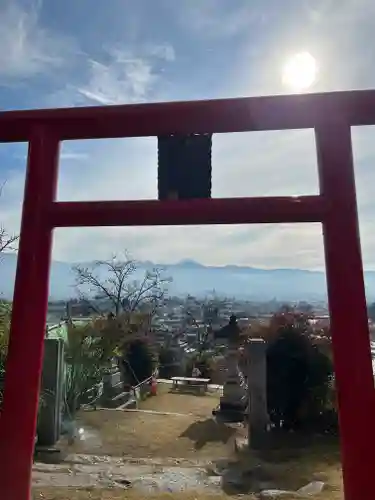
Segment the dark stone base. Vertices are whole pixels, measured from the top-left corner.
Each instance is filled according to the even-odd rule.
[[[219,406],[221,411],[238,411],[244,413],[246,409],[246,403],[238,402],[240,403],[233,403],[222,401],[221,400]]]
[[[58,464],[63,462],[66,454],[59,448],[55,447],[39,446],[37,445],[34,450],[34,460],[44,463],[49,464]]]
[[[243,422],[246,417],[246,411],[245,413],[246,408],[241,405],[236,405],[225,403],[220,403],[220,405],[211,412],[217,418],[225,422],[230,422],[234,423],[239,422]]]

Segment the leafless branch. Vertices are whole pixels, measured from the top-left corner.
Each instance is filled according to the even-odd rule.
[[[146,271],[142,280],[133,282],[128,285],[127,289],[126,302],[129,310],[134,311],[142,305],[147,305],[150,312],[160,305],[160,303],[164,297],[167,289],[168,284],[171,280],[162,276],[162,270],[158,268],[155,268],[150,271]]]
[[[13,245],[18,241],[19,237],[18,235],[10,235],[6,230],[4,227],[0,227],[0,253],[1,253],[7,250],[15,250],[17,246]]]
[[[92,309],[91,310],[98,315],[101,316],[103,315],[103,311],[101,311],[99,307],[96,306],[96,304],[89,300],[80,290],[78,286],[75,287],[75,288],[78,299],[81,304],[88,306],[88,310]]]
[[[124,252],[122,259],[114,256],[109,261],[101,260],[95,261],[90,267],[76,266],[73,269],[76,275],[76,283],[79,296],[88,300],[92,303],[92,297],[104,299],[108,301],[116,316],[124,312],[133,312],[145,306],[150,314],[153,314],[166,294],[166,287],[170,280],[163,277],[161,269],[156,268],[150,271],[146,271],[141,280],[131,279],[136,272],[137,268],[135,261],[129,257],[128,253]]]
[[[13,250],[17,249],[15,243],[18,241],[19,237],[18,235],[11,234],[6,230],[4,226],[0,226],[0,254],[5,251],[8,250]],[[5,180],[0,186],[0,198],[2,194],[6,183]]]

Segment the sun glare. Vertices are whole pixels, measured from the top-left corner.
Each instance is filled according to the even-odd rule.
[[[300,92],[309,89],[315,82],[317,78],[317,73],[318,71],[316,59],[308,52],[301,52],[291,57],[284,66],[282,76],[283,84],[287,86],[296,92]]]

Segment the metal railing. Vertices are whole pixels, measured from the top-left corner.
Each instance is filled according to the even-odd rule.
[[[157,370],[155,370],[152,375],[141,382],[135,386],[131,386],[131,390],[133,393],[133,395],[136,400],[137,401],[145,399],[151,392],[152,381],[157,377]]]

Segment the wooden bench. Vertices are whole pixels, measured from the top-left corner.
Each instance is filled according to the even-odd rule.
[[[179,388],[194,387],[198,387],[199,389],[203,389],[204,392],[207,392],[210,379],[206,378],[184,377],[172,377],[173,388],[174,390],[178,390]]]

